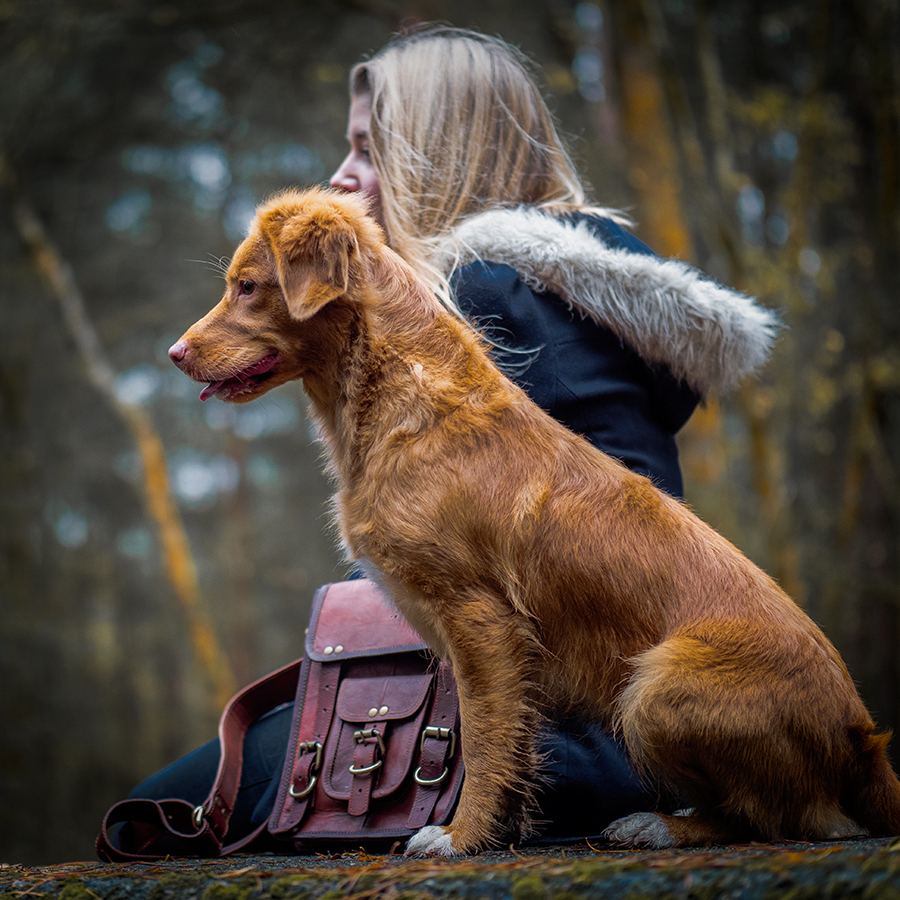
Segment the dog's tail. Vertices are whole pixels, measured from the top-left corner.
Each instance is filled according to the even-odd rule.
[[[900,781],[892,768],[887,755],[887,747],[891,733],[875,734],[871,722],[853,724],[847,731],[854,750],[854,758],[844,784],[842,805],[848,814],[873,837],[900,835]]]

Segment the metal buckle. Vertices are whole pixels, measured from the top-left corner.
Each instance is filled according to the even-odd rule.
[[[449,741],[450,745],[446,759],[452,759],[456,751],[456,737],[455,732],[448,728],[435,726],[429,726],[423,729],[420,741],[420,753],[424,753],[426,739],[430,738]],[[441,775],[433,779],[426,779],[421,777],[421,765],[414,772],[414,779],[418,785],[429,787],[440,784],[447,776],[449,770],[446,765]]]
[[[434,779],[425,779],[421,777],[421,766],[416,769],[414,776],[416,783],[422,786],[434,786],[440,784],[447,776],[449,770],[446,766],[441,775]]]
[[[377,742],[377,751],[379,756],[383,757],[385,750],[385,745],[382,737],[377,728],[372,727],[367,729],[360,729],[354,733],[354,741],[357,745],[375,739]],[[358,768],[351,764],[349,768],[350,773],[355,776],[368,774],[380,768],[383,764],[383,759],[377,758],[371,765]]]
[[[456,734],[452,729],[443,727],[429,726],[423,729],[420,741],[420,752],[424,752],[425,748],[425,739],[430,738],[450,741],[450,747],[447,755],[447,759],[451,759],[455,756],[456,748]]]
[[[203,805],[196,806],[192,813],[192,821],[196,829],[199,830],[202,828],[204,822],[205,812]]]
[[[303,799],[309,795],[314,789],[316,785],[318,777],[316,773],[320,770],[322,763],[323,751],[323,747],[321,743],[317,741],[304,741],[299,745],[297,755],[298,761],[302,754],[310,752],[315,752],[315,758],[310,768],[311,777],[308,785],[301,790],[296,790],[292,782],[288,789],[288,793],[295,799]]]

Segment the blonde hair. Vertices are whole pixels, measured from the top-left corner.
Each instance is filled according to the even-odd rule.
[[[450,308],[457,312],[447,280],[456,260],[439,251],[441,239],[465,218],[494,207],[530,204],[557,214],[582,208],[611,214],[586,205],[584,188],[524,55],[503,40],[448,26],[430,26],[396,37],[370,59],[355,66],[350,75],[351,96],[370,95],[372,108],[368,144],[380,187],[383,219],[390,243]]]

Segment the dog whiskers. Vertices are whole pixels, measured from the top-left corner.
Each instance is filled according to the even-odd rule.
[[[203,260],[193,259],[185,260],[188,262],[200,264],[224,278],[227,274],[230,263],[230,259],[223,257],[215,257],[211,255],[208,259]]]

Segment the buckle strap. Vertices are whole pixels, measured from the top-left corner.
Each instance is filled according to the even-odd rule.
[[[294,767],[294,773],[288,788],[288,794],[296,800],[302,800],[309,796],[315,788],[318,778],[318,774],[322,766],[323,746],[320,741],[305,741],[298,744],[297,755],[297,760]],[[312,753],[311,757],[305,755]],[[304,782],[306,786],[300,787]]]
[[[355,747],[354,760],[349,769],[352,775],[358,776],[371,774],[382,766],[385,749],[383,734],[386,727],[386,722],[370,724],[354,733],[354,743]]]
[[[268,824],[268,831],[276,836],[290,832],[301,823],[315,797],[318,776],[322,763],[322,752],[334,712],[341,667],[341,662],[319,663],[305,657],[296,689],[290,739],[286,754],[284,770],[276,800]]]
[[[448,761],[455,756],[457,739],[455,731],[442,727],[429,726],[423,729],[420,742],[420,757],[421,763],[417,768],[414,774],[414,779],[417,784],[428,787],[435,786],[443,782],[450,770],[445,764],[440,774],[435,777],[428,777],[430,773],[426,769],[432,769],[436,771],[442,761]],[[449,741],[449,746],[436,750],[429,744],[429,740]]]
[[[407,823],[410,829],[418,829],[428,824],[440,794],[439,788],[449,772],[448,763],[457,752],[457,727],[459,704],[452,671],[448,663],[442,661],[438,668],[435,696],[428,724],[423,730],[420,742],[419,764],[415,772],[416,792]]]
[[[308,688],[319,701],[315,706],[315,716],[310,733],[305,727],[310,723],[301,721],[299,736],[306,738],[298,743],[288,793],[295,802],[291,811],[292,825],[300,821],[312,799],[322,765],[324,743],[331,725],[340,677],[341,663],[318,664],[312,663]],[[304,719],[309,719],[304,709]]]
[[[385,739],[388,725],[386,721],[371,721],[354,733],[354,755],[349,770],[353,776],[348,807],[349,815],[360,816],[368,812],[377,771],[382,767],[386,750]]]
[[[193,820],[193,807],[185,801],[174,799],[157,801],[144,798],[136,798],[117,802],[107,811],[95,844],[99,858],[108,862],[128,862],[162,860],[171,854],[172,840],[178,841],[180,855],[204,858],[220,855],[221,843],[208,824],[202,821],[198,827]],[[153,846],[160,837],[167,838],[166,847],[168,852],[153,853]],[[111,837],[110,832],[117,825],[122,825],[115,837]]]

